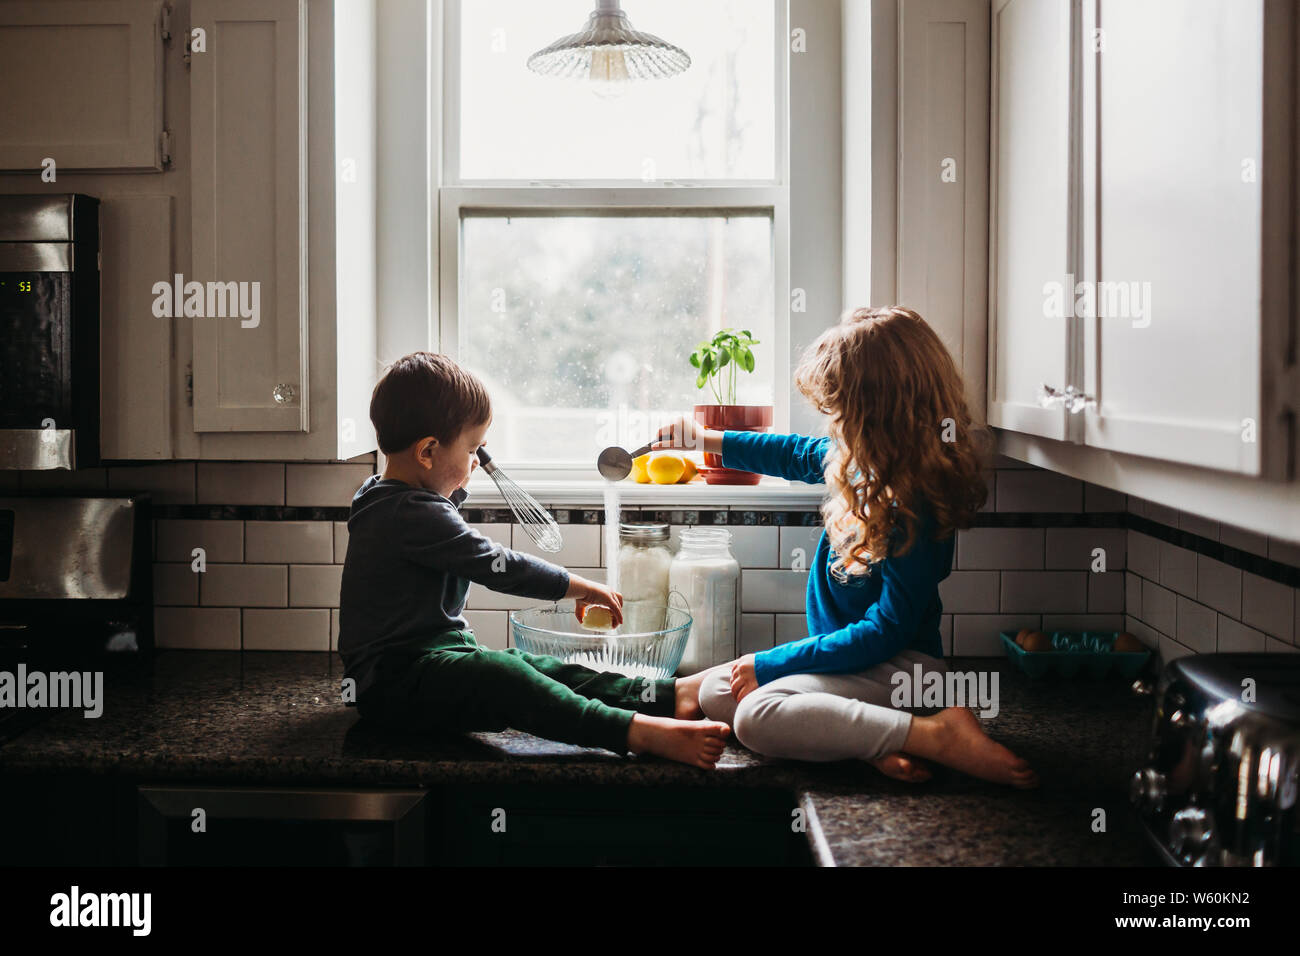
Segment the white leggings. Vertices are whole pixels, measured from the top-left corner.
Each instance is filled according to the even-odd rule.
[[[895,688],[890,677],[901,669],[911,677],[918,662],[924,671],[948,672],[943,661],[914,650],[905,650],[889,661],[857,674],[798,674],[780,678],[755,689],[738,704],[730,693],[730,664],[712,669],[701,685],[698,700],[707,718],[728,722],[739,741],[748,749],[767,756],[815,761],[831,761],[856,758],[871,760],[902,750],[909,731],[913,712],[923,714],[933,712],[924,708],[899,709],[889,702]]]

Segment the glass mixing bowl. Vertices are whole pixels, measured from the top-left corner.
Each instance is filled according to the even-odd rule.
[[[579,664],[597,671],[610,671],[648,679],[667,679],[673,677],[684,653],[692,622],[690,612],[671,606],[638,607],[634,632],[628,632],[629,622],[611,631],[587,630],[575,617],[573,603],[521,610],[509,613],[513,645],[528,654],[553,656],[567,663]]]

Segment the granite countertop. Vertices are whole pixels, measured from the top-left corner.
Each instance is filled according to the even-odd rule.
[[[779,788],[793,791],[808,815],[813,857],[823,865],[1155,865],[1127,802],[1127,780],[1142,760],[1150,727],[1151,699],[1135,697],[1125,681],[1035,682],[1014,672],[1005,660],[951,658],[951,670],[996,670],[1000,675],[1000,713],[983,724],[990,734],[1032,762],[1044,784],[1037,791],[1019,792],[939,768],[931,781],[916,786],[895,782],[857,761],[821,764],[761,758],[732,742],[713,773],[651,757],[627,757],[555,743],[513,731],[440,738],[383,735],[370,730],[338,698],[342,667],[336,655],[274,652],[240,653],[167,651],[148,662],[106,673],[103,716],[88,720],[78,711],[62,711],[0,746],[0,773],[88,772],[174,780],[270,785],[431,786],[443,783],[544,783]],[[1098,809],[1105,811],[1104,832],[1097,827]]]

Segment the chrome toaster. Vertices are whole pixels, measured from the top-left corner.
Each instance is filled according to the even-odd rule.
[[[1300,768],[1300,654],[1247,654],[1197,654],[1172,661],[1159,677],[1150,750],[1145,764],[1132,778],[1131,795],[1147,834],[1168,864],[1179,866],[1253,866],[1300,865],[1300,820],[1297,815],[1297,779]],[[1151,693],[1151,687],[1140,682],[1133,687],[1140,693]]]

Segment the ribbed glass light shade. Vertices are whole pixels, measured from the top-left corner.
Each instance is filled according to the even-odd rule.
[[[651,34],[636,31],[616,1],[602,0],[582,31],[560,39],[529,57],[527,67],[540,75],[593,81],[598,84],[620,85],[626,80],[666,78],[682,72],[690,66],[691,58],[685,51]]]

